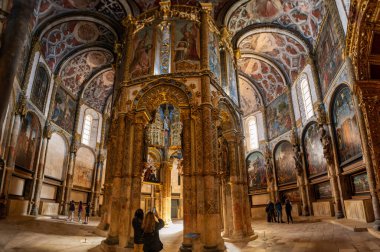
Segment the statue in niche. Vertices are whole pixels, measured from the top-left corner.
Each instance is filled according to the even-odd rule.
[[[333,159],[331,151],[331,139],[329,135],[327,133],[323,126],[320,126],[320,130],[321,134],[320,140],[323,146],[323,152],[324,156],[326,159],[327,164],[331,165],[333,163]]]
[[[295,162],[296,170],[297,175],[300,176],[302,175],[303,169],[301,154],[301,153],[300,149],[298,145],[293,145],[293,150],[294,154],[293,158]]]
[[[271,151],[268,145],[266,147],[265,154],[266,166],[267,172],[267,176],[270,183],[271,186],[273,182],[273,169],[272,158]]]

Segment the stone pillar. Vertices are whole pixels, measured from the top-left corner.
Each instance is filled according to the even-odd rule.
[[[35,2],[37,1],[14,0],[12,2],[12,8],[8,17],[4,32],[2,35],[2,41],[0,55],[0,79],[2,80],[0,85],[1,89],[0,96],[0,121],[3,122],[5,117],[9,100],[13,86],[14,81],[22,56],[29,53],[22,50],[30,32],[28,27],[33,14]]]
[[[40,156],[39,164],[38,166],[36,180],[36,184],[32,201],[33,201],[32,210],[31,208],[30,214],[33,215],[37,216],[39,214],[40,198],[44,177],[44,173],[45,167],[46,157],[48,146],[48,144],[52,134],[51,129],[49,122],[47,122],[44,131]]]
[[[272,153],[269,147],[269,143],[266,144],[266,149],[264,154],[265,158],[266,166],[266,171],[268,191],[270,195],[270,200],[273,202],[275,202],[276,198],[275,183],[275,179],[273,171],[273,167]]]
[[[173,164],[171,163],[165,162],[164,166],[164,170],[163,175],[164,173],[163,188],[163,206],[162,204],[163,210],[163,215],[162,217],[165,223],[165,225],[168,225],[172,223],[171,216],[171,176],[172,168]]]
[[[95,189],[94,196],[92,204],[93,210],[93,215],[99,216],[100,215],[99,210],[99,206],[100,202],[99,201],[101,186],[101,180],[102,172],[104,168],[104,160],[105,158],[103,154],[100,154],[98,157],[98,161],[96,165],[96,172]],[[101,150],[103,149],[102,147]]]
[[[304,216],[308,216],[309,214],[309,209],[306,191],[304,176],[304,163],[302,159],[302,153],[298,144],[293,143],[293,150],[294,154],[293,158],[295,162],[296,167],[297,181],[301,197],[302,203],[302,215]]]
[[[61,214],[66,215],[68,215],[69,211],[69,203],[71,200],[71,191],[73,184],[73,174],[75,165],[75,161],[77,149],[77,147],[76,143],[72,143],[70,149],[69,157],[69,161],[66,179],[66,184],[64,189],[65,193],[64,202]]]

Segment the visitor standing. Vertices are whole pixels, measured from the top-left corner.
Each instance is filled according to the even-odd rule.
[[[163,249],[163,245],[161,241],[160,240],[159,234],[159,230],[164,227],[164,222],[158,215],[154,208],[152,212],[148,212],[145,217],[143,221],[143,251],[146,252],[158,252],[162,250]]]
[[[88,202],[85,209],[85,220],[84,224],[88,224],[89,220],[90,210],[91,206],[91,202]]]
[[[282,207],[281,203],[279,199],[277,199],[276,202],[275,207],[277,218],[277,222],[279,223],[281,223],[279,222],[284,223],[282,219]]]
[[[79,202],[78,211],[78,222],[81,222],[82,213],[83,209],[83,205],[82,201]]]
[[[143,231],[142,226],[144,217],[144,213],[142,209],[137,209],[135,212],[135,213],[134,217],[132,221],[132,225],[134,230],[134,252],[143,252]]]
[[[289,219],[293,224],[292,212],[291,214],[292,210],[292,206],[289,199],[286,199],[285,204],[285,209],[287,217],[287,222],[289,225]]]
[[[69,205],[70,217],[68,219],[69,221],[73,221],[74,220],[75,204],[73,200],[71,200]]]
[[[266,207],[267,219],[268,222],[275,222],[275,213],[274,204],[273,202],[269,200]]]

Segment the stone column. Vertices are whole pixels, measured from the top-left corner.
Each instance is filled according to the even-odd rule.
[[[308,216],[309,214],[308,199],[307,201],[306,189],[304,181],[304,167],[303,165],[304,163],[302,159],[302,153],[298,144],[293,143],[293,150],[294,154],[293,158],[295,162],[296,168],[297,182],[301,196],[302,204],[302,215],[304,216]]]
[[[273,202],[275,202],[276,198],[275,183],[275,179],[273,171],[273,166],[272,153],[269,147],[269,143],[267,143],[264,155],[266,164],[266,172],[268,187],[268,191],[270,195],[270,200]]]
[[[164,166],[164,170],[163,175],[164,173],[163,188],[163,215],[162,217],[165,222],[165,225],[168,225],[172,223],[171,216],[171,175],[173,163],[165,162]]]
[[[99,201],[101,186],[101,180],[102,172],[104,168],[104,160],[105,158],[103,154],[100,154],[98,157],[98,161],[96,165],[96,173],[95,188],[94,197],[92,203],[93,211],[93,215],[99,216],[100,215],[99,210]],[[101,150],[103,149],[102,147]]]
[[[69,213],[69,203],[71,200],[71,189],[73,185],[73,175],[75,164],[76,153],[78,148],[76,143],[72,143],[70,147],[69,157],[69,161],[66,179],[66,184],[64,189],[65,193],[64,201],[63,205],[62,212],[61,214],[66,215]]]

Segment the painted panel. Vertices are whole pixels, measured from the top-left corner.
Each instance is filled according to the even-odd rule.
[[[143,171],[143,180],[144,182],[159,183],[160,181],[160,162],[153,156],[149,154],[148,153],[147,163]]]
[[[183,20],[177,20],[175,24],[174,34],[175,42],[173,45],[174,47],[174,63],[175,71],[194,71],[200,69],[200,31],[198,25],[194,22]]]
[[[45,169],[45,176],[52,177],[61,180],[63,179],[63,172],[66,158],[67,154],[67,146],[65,141],[62,136],[56,133],[53,133],[51,139],[49,140],[47,152],[46,156]]]
[[[93,173],[95,162],[95,157],[92,151],[87,148],[83,147],[77,151],[74,170],[73,183],[76,187],[77,186],[89,189],[92,185],[92,181]]]
[[[317,66],[320,71],[318,71],[321,84],[322,94],[325,95],[328,89],[336,75],[338,71],[343,63],[343,52],[342,47],[339,42],[338,33],[335,28],[331,17],[330,15],[327,19],[322,31],[320,35],[320,40],[316,49],[317,62]]]
[[[334,101],[332,115],[335,128],[335,133],[337,141],[339,158],[341,164],[351,161],[361,155],[361,143],[360,134],[355,114],[355,110],[353,104],[352,99],[349,88],[345,87],[337,94]]]
[[[24,192],[25,183],[25,179],[20,178],[18,177],[12,176],[11,179],[8,191],[9,194],[12,195],[23,196]]]
[[[65,130],[69,133],[72,134],[73,129],[75,120],[76,108],[77,104],[76,101],[67,94],[62,88],[58,88],[57,91],[54,103],[54,107],[52,116],[52,120],[55,124],[59,126]]]
[[[43,184],[41,190],[41,196],[39,196],[43,199],[49,199],[54,200],[56,199],[57,191],[57,187],[55,186],[50,185],[46,184]]]
[[[132,61],[130,67],[130,72],[133,78],[141,77],[148,75],[152,73],[153,61],[153,27],[146,27],[140,31],[134,36],[133,43],[134,46],[133,51]]]
[[[328,199],[332,198],[332,192],[331,185],[329,181],[314,185],[315,195],[316,199]]]
[[[305,156],[307,164],[308,176],[312,176],[325,173],[327,172],[327,164],[323,152],[323,148],[322,144],[320,140],[320,134],[318,126],[315,122],[308,127],[304,137]]]
[[[291,129],[291,121],[289,109],[289,103],[288,99],[287,94],[284,94],[278,98],[274,101],[268,106],[266,111],[267,119],[268,133],[269,139],[273,139],[283,134]]]
[[[276,171],[278,184],[281,185],[291,183],[296,183],[297,178],[296,177],[296,167],[294,159],[294,155],[293,151],[292,146],[289,142],[281,142],[276,149],[274,154],[275,158]]]
[[[36,71],[36,73],[31,93],[31,100],[36,107],[42,112],[44,112],[44,107],[47,94],[49,87],[49,77],[47,71],[41,66],[39,66]]]
[[[240,96],[241,108],[243,112],[243,115],[246,116],[251,114],[258,110],[263,104],[261,102],[260,98],[260,94],[252,87],[250,83],[241,78],[239,78]]]
[[[104,72],[93,79],[91,81],[88,85],[84,91],[83,96],[84,101],[89,107],[93,108],[99,112],[103,113],[104,108],[106,104],[108,98],[111,94],[113,90],[114,79],[115,75],[113,69],[108,71]]]
[[[247,158],[247,163],[246,163],[248,172],[248,176],[249,190],[265,189],[267,186],[266,170],[265,165],[265,161],[263,155],[259,152],[255,152],[250,154]]]
[[[39,143],[40,139],[40,124],[38,118],[34,115],[28,112],[26,116],[23,120],[17,142],[16,149],[16,154],[15,165],[27,169],[32,170],[34,169],[34,165],[38,156]]]
[[[280,199],[283,204],[287,198],[288,199],[292,202],[301,202],[301,196],[299,190],[300,189],[291,189],[293,190],[288,190],[280,192]]]
[[[234,65],[234,58],[228,53],[226,53],[227,67],[227,74],[228,78],[224,84],[223,89],[230,97],[235,103],[236,104],[238,104],[237,83],[235,66]]]
[[[360,174],[351,176],[351,180],[353,192],[356,194],[361,193],[368,193],[369,191],[369,185],[367,173],[362,173]]]
[[[220,80],[221,74],[220,62],[219,44],[219,40],[218,35],[214,33],[210,33],[209,36],[208,46],[209,54],[209,67],[211,72],[214,73],[215,77],[219,80]]]

